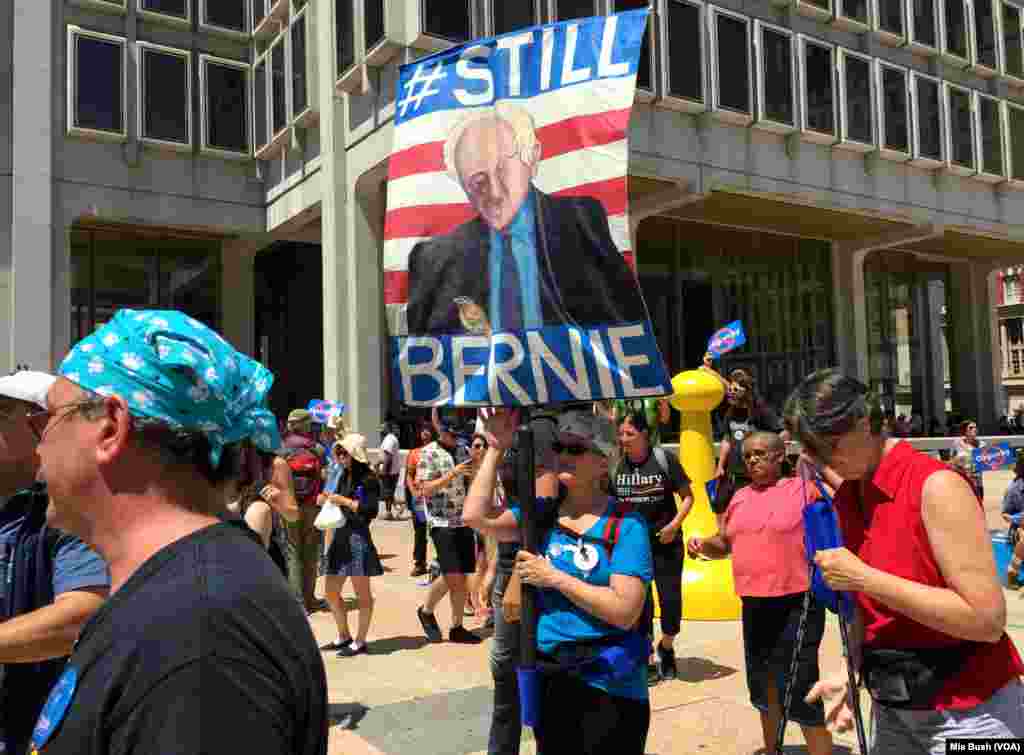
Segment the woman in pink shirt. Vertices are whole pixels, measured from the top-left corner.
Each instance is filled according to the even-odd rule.
[[[808,563],[805,552],[802,510],[806,504],[801,479],[781,477],[786,445],[777,434],[759,431],[745,439],[743,454],[751,484],[737,491],[723,517],[723,532],[707,538],[692,537],[687,546],[692,556],[719,558],[731,555],[735,587],[743,603],[742,617],[747,679],[751,702],[760,712],[766,752],[775,752],[776,733],[782,710],[786,678],[789,673],[804,596],[809,587]],[[825,755],[832,752],[832,738],[825,726],[823,703],[808,704],[803,700],[819,677],[818,652],[825,625],[825,608],[812,600],[799,656],[799,661],[791,698],[790,719],[801,725],[810,755]]]

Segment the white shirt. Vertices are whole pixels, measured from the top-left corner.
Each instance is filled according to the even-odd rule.
[[[388,455],[388,461],[385,470],[385,474],[390,475],[398,475],[401,469],[400,450],[400,444],[398,438],[392,433],[388,433],[381,443],[380,450]]]

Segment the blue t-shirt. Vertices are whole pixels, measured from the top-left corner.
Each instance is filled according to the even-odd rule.
[[[73,590],[94,587],[110,587],[110,578],[107,566],[98,554],[74,536],[63,533],[58,537],[53,566],[52,584],[55,597]],[[27,520],[27,512],[24,507],[1,505],[0,510],[0,586],[13,576],[12,563],[16,541],[20,530]],[[7,615],[6,590],[0,589],[0,616]],[[1,498],[0,504],[7,504]]]
[[[616,544],[609,560],[607,548],[600,544],[575,538],[556,528],[541,534],[541,548],[546,557],[557,569],[592,585],[609,586],[612,574],[636,577],[648,585],[654,576],[647,525],[640,514],[630,513],[623,517]],[[542,588],[539,592],[538,650],[550,654],[561,644],[584,640],[592,640],[624,632],[588,613],[573,603],[558,590]],[[624,679],[615,679],[587,676],[587,683],[613,695],[640,700],[649,699],[645,664],[639,664],[634,674]],[[609,510],[614,503],[610,499],[607,510],[585,534],[598,539],[603,538]],[[596,562],[588,572],[581,569],[576,560],[588,565],[593,562],[596,555]],[[520,516],[519,505],[512,505],[511,510],[518,520]],[[582,553],[585,558],[577,559],[577,553]]]

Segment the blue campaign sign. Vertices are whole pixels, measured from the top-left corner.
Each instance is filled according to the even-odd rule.
[[[718,330],[709,340],[707,351],[716,359],[729,352],[746,344],[746,336],[742,322],[738,320],[732,322]]]
[[[340,415],[344,413],[346,405],[322,399],[313,399],[308,404],[307,409],[310,413],[314,421],[321,424],[326,424],[332,415]]]
[[[984,447],[973,452],[973,461],[977,472],[996,471],[1013,466],[1016,460],[1016,456],[1012,447],[1007,442]]]
[[[647,9],[534,27],[461,45],[402,67],[396,89],[394,143],[388,166],[388,202],[384,231],[384,292],[391,338],[392,367],[402,402],[414,406],[469,405],[520,405],[669,395],[673,390],[634,271],[628,212],[628,130]]]

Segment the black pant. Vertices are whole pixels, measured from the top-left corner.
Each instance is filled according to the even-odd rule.
[[[427,550],[427,525],[425,517],[421,519],[419,518],[415,507],[415,503],[410,503],[408,507],[411,513],[411,519],[414,530],[414,544],[413,561],[414,565],[426,568]],[[414,502],[413,494],[406,485],[406,502]]]
[[[663,634],[674,636],[680,633],[682,606],[682,578],[684,559],[683,545],[679,542],[666,546],[659,544],[652,544],[652,552],[654,572],[654,583],[657,587],[660,610],[660,623]],[[643,619],[645,626],[653,639],[653,626],[654,610],[653,591],[649,586]]]
[[[498,566],[492,596],[492,603],[494,610],[494,633],[490,656],[490,663],[494,686],[494,700],[488,748],[488,755],[519,755],[522,729],[516,668],[520,658],[520,623],[506,623],[503,613],[503,597],[512,573],[512,567],[499,557]],[[500,542],[499,549],[508,547],[517,548],[516,543],[509,546]]]
[[[650,722],[650,706],[649,701],[614,696],[590,685],[572,674],[562,673],[544,677],[544,688],[539,723],[535,730],[539,755],[561,755],[565,753],[577,753],[583,755],[643,755]]]

